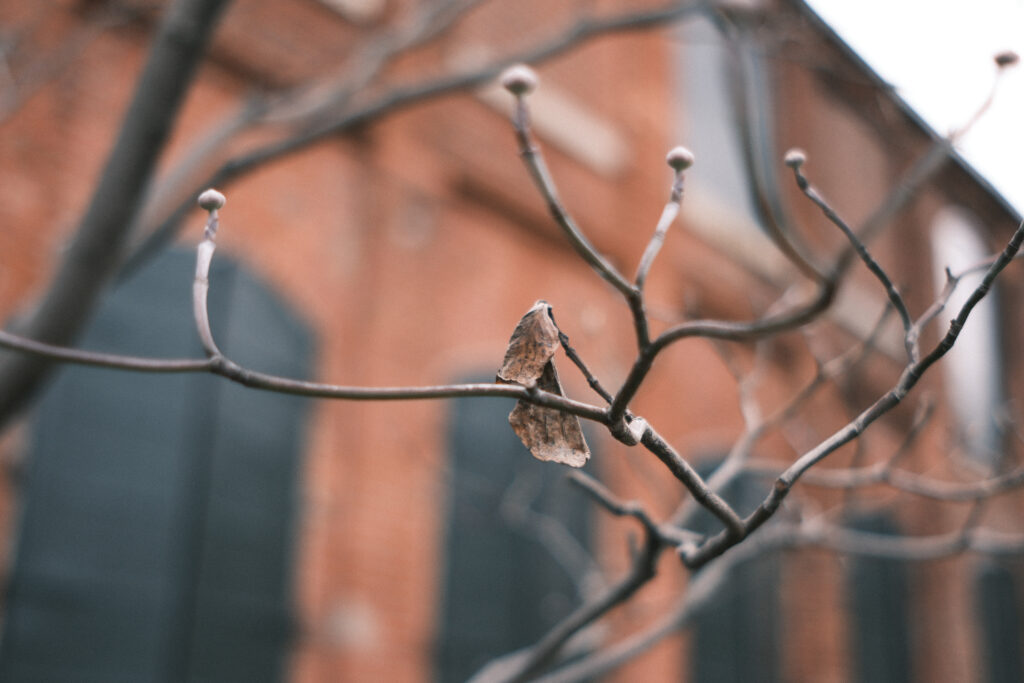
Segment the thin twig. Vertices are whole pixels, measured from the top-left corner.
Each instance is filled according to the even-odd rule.
[[[691,625],[694,618],[712,604],[733,569],[769,553],[781,550],[816,547],[828,549],[842,554],[910,561],[931,561],[970,552],[988,555],[1019,556],[1024,554],[1024,535],[1008,534],[985,529],[961,530],[952,533],[921,537],[894,536],[848,529],[823,523],[805,524],[774,524],[757,537],[751,539],[693,577],[683,598],[655,623],[617,643],[601,648],[590,655],[559,668],[547,675],[536,679],[536,683],[576,683],[600,677],[643,653],[665,638]]]
[[[734,443],[727,456],[707,480],[708,486],[715,491],[722,491],[745,471],[750,453],[755,443],[770,430],[790,419],[824,386],[854,368],[866,357],[884,326],[892,307],[887,306],[868,337],[827,362],[818,362],[815,376],[786,403],[770,415],[753,424],[746,424],[743,432]],[[674,525],[683,526],[688,525],[699,508],[690,498],[680,504],[671,519]],[[781,466],[775,473],[785,468]]]
[[[197,331],[204,350],[209,358],[214,359],[223,357],[214,340],[209,319],[207,300],[209,288],[209,271],[216,245],[215,241],[218,224],[218,208],[213,208],[209,212],[207,223],[204,232],[204,238],[197,247],[196,269],[193,287],[193,313]]]
[[[159,373],[199,372],[212,370],[212,363],[210,359],[186,359],[148,358],[126,355],[97,352],[53,345],[39,342],[0,329],[0,346],[9,350],[23,352],[49,359],[73,364],[123,370]]]
[[[390,63],[413,49],[422,47],[442,36],[470,10],[485,0],[447,0],[414,9],[398,27],[387,25],[363,36],[345,63],[340,75],[328,78],[338,82],[323,93],[324,87],[308,83],[268,96],[253,96],[235,113],[219,124],[190,154],[159,182],[147,199],[145,210],[131,230],[132,235],[140,235],[129,247],[129,253],[118,275],[123,278],[136,269],[154,249],[153,239],[167,226],[166,222],[158,223],[153,218],[168,215],[180,224],[184,211],[190,208],[194,189],[191,185],[198,173],[206,170],[241,133],[258,125],[290,125],[288,137],[320,128],[344,116],[344,111],[359,94],[367,90]],[[224,186],[230,178],[215,175],[207,180],[206,186]]]
[[[200,183],[196,185],[196,189],[213,186],[225,188],[235,181],[267,164],[299,152],[324,139],[354,130],[404,109],[432,99],[486,85],[511,64],[520,63],[538,64],[553,58],[581,44],[602,36],[624,32],[649,30],[694,14],[701,6],[701,2],[684,2],[672,1],[657,9],[625,12],[604,18],[585,17],[528,47],[498,59],[482,67],[459,73],[453,73],[393,87],[368,102],[340,112],[331,120],[314,125],[300,125],[287,136],[230,158]],[[133,269],[172,241],[192,206],[190,195],[160,225],[156,225],[124,261],[124,268]]]
[[[634,559],[633,565],[626,575],[595,599],[582,604],[538,641],[524,650],[493,661],[471,679],[471,683],[509,683],[527,680],[550,663],[564,645],[571,637],[615,607],[622,604],[655,576],[657,561],[665,547],[654,533],[647,532],[645,536],[645,542],[642,550]]]
[[[734,533],[721,533],[710,539],[694,553],[681,556],[684,562],[692,569],[701,567],[757,529],[773,516],[796,482],[812,467],[842,446],[860,436],[866,428],[901,402],[928,369],[952,348],[972,310],[989,290],[996,277],[1014,258],[1024,240],[1024,221],[1018,227],[997,260],[992,264],[982,281],[974,290],[950,325],[949,331],[931,351],[920,360],[907,366],[894,387],[849,423],[803,455],[777,478],[771,492],[756,510],[743,520],[743,532],[738,539]]]
[[[535,540],[548,554],[574,585],[577,596],[581,601],[587,599],[597,589],[606,587],[604,576],[595,558],[566,525],[566,521],[553,514],[534,509],[534,504],[541,495],[545,479],[543,470],[529,469],[518,472],[501,497],[500,515],[510,527]]]
[[[684,322],[671,327],[656,338],[639,354],[609,409],[609,421],[613,423],[621,419],[650,370],[658,354],[674,342],[691,337],[701,337],[734,341],[750,341],[796,328],[818,317],[833,301],[836,289],[834,281],[827,281],[819,287],[811,299],[789,310],[750,321],[696,320]]]
[[[145,190],[209,41],[227,1],[223,0],[180,0],[169,5],[163,17],[114,144],[89,203],[48,289],[19,330],[22,335],[59,346],[68,344],[83,327],[111,276],[117,269],[130,226],[143,201]],[[51,366],[34,357],[5,357],[0,364],[0,425],[12,417],[37,390]]]
[[[424,386],[364,387],[302,381],[250,370],[223,356],[201,359],[146,358],[127,355],[102,353],[47,344],[0,330],[0,347],[66,363],[120,370],[156,373],[208,372],[254,389],[317,398],[369,401],[392,401],[478,397],[512,398],[570,413],[586,419],[604,424],[607,414],[603,408],[574,400],[538,389],[511,384],[457,384]]]
[[[704,570],[690,576],[684,595],[657,621],[616,643],[607,645],[576,661],[569,663],[538,679],[535,683],[574,683],[597,679],[645,652],[665,638],[689,626],[698,615],[713,605],[737,567],[756,560],[764,555],[787,547],[791,540],[790,531],[778,524],[756,537],[752,538]]]
[[[989,93],[985,100],[964,124],[950,133],[947,137],[934,140],[929,148],[903,175],[894,185],[892,190],[865,221],[858,232],[859,237],[866,243],[870,241],[889,221],[907,206],[921,188],[941,170],[954,154],[954,144],[966,134],[983,116],[988,110],[1002,82],[1002,77],[1006,70],[997,66],[997,74]]]
[[[597,378],[593,374],[571,344],[568,336],[558,325],[554,318],[553,310],[549,307],[548,313],[558,333],[560,343],[566,355],[578,368],[592,389],[608,403],[612,402],[612,396],[603,386]]]
[[[820,284],[827,280],[828,276],[816,262],[813,252],[796,230],[792,229],[792,223],[782,202],[775,167],[776,159],[771,149],[771,122],[766,120],[773,103],[758,98],[755,90],[764,74],[752,72],[750,62],[759,58],[752,43],[750,32],[740,23],[735,21],[723,7],[713,5],[713,10],[707,14],[727,43],[730,92],[732,111],[740,138],[748,189],[762,226],[773,243],[780,251],[805,277]]]
[[[884,270],[872,256],[864,243],[806,178],[802,171],[802,163],[790,163],[798,187],[822,212],[831,223],[840,229],[869,270],[883,286],[890,301],[900,317],[903,325],[905,346],[910,362],[918,361],[918,349],[911,337],[912,322],[911,317],[903,298]]]
[[[536,188],[544,199],[551,214],[577,253],[606,281],[628,298],[634,295],[634,288],[605,257],[598,252],[584,235],[560,199],[553,179],[548,169],[542,153],[534,140],[531,132],[529,112],[525,95],[521,93],[516,96],[514,113],[512,119],[518,142],[520,154],[529,172]]]
[[[568,476],[568,480],[586,493],[595,501],[609,512],[617,516],[623,516],[632,517],[640,522],[648,532],[657,535],[662,542],[667,545],[677,545],[698,540],[700,536],[671,525],[660,525],[653,519],[640,502],[636,501],[623,501],[618,498],[599,481],[582,470],[574,470]]]
[[[641,440],[644,446],[658,457],[687,488],[695,500],[721,521],[725,527],[725,534],[732,537],[742,536],[744,532],[744,523],[728,503],[712,490],[691,465],[674,450],[649,424]]]
[[[649,271],[664,242],[667,232],[679,214],[684,188],[684,168],[676,171],[670,194],[670,198],[663,210],[651,239],[643,254],[634,278],[635,285],[638,290],[643,290]]]
[[[683,339],[695,336],[707,337],[733,341],[746,341],[796,328],[815,318],[830,306],[835,297],[838,281],[857,255],[853,244],[840,253],[829,275],[819,281],[817,290],[807,302],[787,312],[751,321],[735,322],[711,320],[698,320],[678,324],[663,332],[636,359],[609,410],[609,420],[614,424],[621,419],[650,369],[657,355],[669,345]],[[858,231],[859,240],[863,245],[872,237],[895,215],[907,205],[916,194],[942,167],[949,158],[951,141],[944,139],[935,141],[927,153],[905,174]],[[915,331],[911,330],[904,340],[916,345]],[[960,136],[967,130],[966,126],[957,131]],[[979,264],[979,269],[991,264]],[[816,270],[813,266],[809,272]]]

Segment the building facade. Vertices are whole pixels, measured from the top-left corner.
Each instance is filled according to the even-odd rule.
[[[563,481],[561,468],[532,461],[506,426],[507,402],[496,400],[381,402],[307,400],[256,392],[207,376],[136,374],[64,367],[1,442],[8,474],[2,496],[5,593],[0,669],[14,680],[462,681],[491,657],[532,643],[582,599],[628,569],[627,521],[612,518]],[[800,2],[729,3],[721,14],[682,13],[681,22],[587,39],[538,66],[542,86],[531,97],[533,124],[565,203],[596,247],[625,272],[633,272],[663,208],[672,179],[663,157],[678,142],[694,148],[680,223],[673,227],[651,275],[647,297],[657,329],[691,315],[734,320],[763,314],[783,292],[805,293],[808,285],[765,236],[768,217],[795,226],[823,261],[839,253],[844,237],[798,192],[780,159],[790,146],[807,150],[807,174],[851,225],[864,225],[933,146],[942,152],[936,170],[869,243],[918,313],[935,297],[936,270],[967,254],[957,268],[1000,248],[1020,218]],[[491,382],[516,321],[538,299],[545,299],[590,369],[610,387],[624,379],[636,350],[627,306],[572,252],[519,160],[505,93],[492,84],[420,101],[368,118],[227,183],[211,289],[213,329],[227,354],[258,370],[357,387]],[[612,675],[612,680],[1010,680],[1020,670],[1020,563],[967,556],[910,564],[803,550],[769,555],[739,570],[713,608]],[[323,104],[346,78],[374,77],[323,116],[341,116],[446,73],[458,74],[547,41],[578,21],[574,11],[540,2],[482,2],[444,32],[376,68],[367,46],[416,10],[408,3],[250,0],[227,10],[174,131],[128,251],[133,251],[220,163],[295,133],[309,103]],[[0,125],[0,304],[6,321],[24,313],[50,280],[105,161],[160,14],[151,2],[8,2],[0,18],[21,39],[8,62],[16,87]],[[830,358],[869,335],[887,300],[871,275],[855,268],[817,332],[725,352],[699,339],[666,352],[633,407],[705,473],[727,454],[744,427],[733,364],[763,373],[757,396],[769,413],[814,375],[809,345]],[[1014,464],[1010,413],[1023,376],[1015,357],[1022,274],[1010,268],[1001,280],[990,319],[922,388],[933,396],[935,416],[900,463],[941,479],[1004,472]],[[199,357],[189,309],[193,253],[204,219],[195,209],[170,245],[138,258],[116,279],[80,343],[86,348],[157,357]],[[887,388],[901,368],[899,334],[882,333],[873,360],[822,393],[797,422],[756,444],[757,456],[776,463],[822,438]],[[848,509],[847,524],[879,533],[941,534],[963,524],[968,506],[917,500],[880,485],[855,493],[808,487],[804,505]],[[594,430],[590,471],[624,499],[640,499],[658,516],[670,515],[685,493],[659,462]],[[624,638],[665,615],[689,582],[676,557],[665,556],[656,580],[571,646],[578,657],[603,638]],[[914,404],[873,426],[870,443],[838,452],[826,467],[875,463],[896,450],[914,423]],[[980,514],[994,527],[1014,532],[1020,496],[994,498]],[[750,476],[728,494],[741,511],[759,503],[771,480]],[[564,357],[557,358],[567,395],[598,401]],[[598,20],[643,8],[610,0],[590,8]],[[253,100],[270,109],[245,118]]]

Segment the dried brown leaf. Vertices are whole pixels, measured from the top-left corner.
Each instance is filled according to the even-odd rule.
[[[498,380],[530,387],[534,386],[541,376],[545,366],[553,357],[559,345],[558,331],[549,313],[550,307],[546,301],[538,300],[530,310],[521,318],[510,339],[502,366],[498,373]]]
[[[558,346],[558,332],[549,313],[550,307],[545,301],[538,301],[522,318],[512,334],[502,367],[497,374],[499,380],[538,388],[557,395],[564,396],[552,358]],[[508,418],[514,431],[535,458],[546,461],[552,461],[581,468],[589,458],[589,451],[577,416],[520,400]]]

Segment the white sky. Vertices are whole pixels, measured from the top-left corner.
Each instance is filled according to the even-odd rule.
[[[1024,0],[808,0],[812,6],[854,50],[858,52],[938,132],[944,134],[963,125],[986,99],[995,78],[993,54],[1011,48],[1024,58]],[[963,156],[996,187],[999,192],[1024,213],[1024,61],[1003,75],[993,106],[957,145]]]

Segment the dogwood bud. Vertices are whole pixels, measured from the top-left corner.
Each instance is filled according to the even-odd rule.
[[[210,212],[217,210],[223,207],[226,201],[225,196],[221,193],[214,189],[210,188],[201,193],[196,201],[203,210]]]
[[[677,172],[681,172],[687,169],[693,165],[695,161],[694,154],[687,148],[682,146],[678,146],[669,151],[666,157],[666,163]]]
[[[785,165],[791,168],[796,169],[802,166],[806,161],[806,154],[802,149],[796,148],[792,148],[785,154],[784,161]]]

